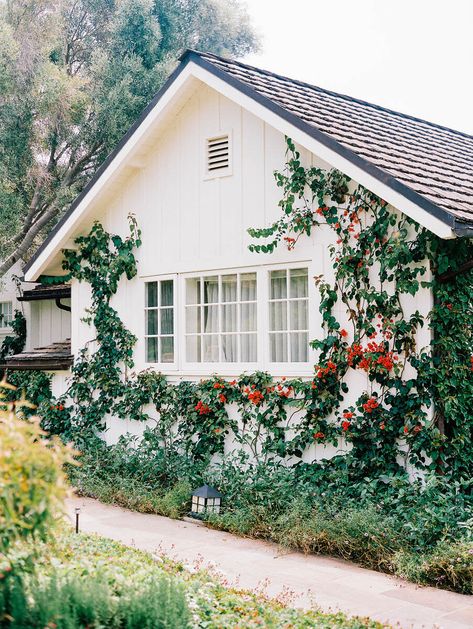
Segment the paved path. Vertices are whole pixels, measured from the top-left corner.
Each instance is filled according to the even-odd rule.
[[[341,610],[349,615],[367,616],[402,628],[449,629],[473,628],[473,596],[466,596],[432,588],[422,588],[379,573],[358,567],[350,563],[329,558],[284,551],[274,544],[242,538],[185,521],[178,521],[154,515],[136,513],[122,508],[102,504],[95,500],[75,497],[68,501],[68,510],[72,520],[75,507],[80,506],[80,526],[82,531],[94,532],[146,551],[160,550],[169,557],[190,565],[197,563],[204,557],[204,565],[212,564],[231,583],[250,590],[258,589],[271,596],[278,596],[289,589],[296,594],[292,605],[299,607],[309,607],[315,604],[326,610]]]

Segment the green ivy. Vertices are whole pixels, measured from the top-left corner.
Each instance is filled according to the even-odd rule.
[[[302,467],[303,454],[311,444],[340,444],[340,438],[351,445],[348,452],[320,465],[347,468],[357,478],[403,473],[405,463],[457,474],[458,478],[471,476],[471,448],[473,417],[472,337],[471,322],[473,295],[472,271],[457,276],[449,283],[441,282],[438,275],[460,267],[473,253],[470,241],[442,241],[407,217],[393,211],[386,202],[338,172],[304,167],[293,142],[289,138],[286,171],[275,173],[277,185],[282,189],[281,216],[271,227],[248,230],[254,238],[265,242],[249,245],[254,252],[271,252],[282,244],[293,250],[300,237],[324,226],[334,231],[334,243],[330,248],[335,281],[317,278],[325,336],[310,343],[319,354],[312,379],[275,380],[267,373],[244,374],[231,382],[215,376],[201,381],[170,384],[163,375],[150,370],[134,374],[133,351],[136,339],[125,327],[110,302],[122,278],[132,279],[136,274],[134,251],[142,242],[135,218],[130,216],[130,235],[124,239],[109,234],[96,222],[88,235],[76,239],[77,249],[65,251],[63,267],[68,276],[92,286],[92,305],[84,320],[96,329],[94,352],[88,343],[74,362],[70,387],[59,403],[50,403],[43,420],[50,429],[72,436],[80,446],[105,427],[106,415],[155,423],[154,431],[164,451],[178,452],[203,465],[224,452],[225,440],[231,437],[240,456],[251,454],[260,461],[283,460]],[[403,312],[404,296],[414,297],[421,287],[433,287],[436,302],[428,318]],[[367,373],[369,385],[350,407],[344,402],[353,369]],[[421,326],[431,326],[432,346],[418,350],[414,337]],[[236,405],[241,422],[229,420],[228,405]],[[344,329],[337,316],[341,305],[349,325]],[[407,377],[407,366],[415,376]],[[435,279],[430,281],[429,267]]]

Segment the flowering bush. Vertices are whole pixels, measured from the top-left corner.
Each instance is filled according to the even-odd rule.
[[[63,464],[72,462],[72,450],[64,445],[56,438],[48,439],[39,426],[39,419],[21,420],[17,418],[16,410],[32,406],[25,401],[8,404],[0,399],[0,442],[0,551],[6,552],[15,541],[37,536],[44,536],[61,513],[62,503],[67,491],[67,486],[63,470]],[[5,390],[6,384],[2,382],[0,390]]]

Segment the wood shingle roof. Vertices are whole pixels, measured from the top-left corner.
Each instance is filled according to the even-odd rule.
[[[460,221],[473,224],[473,137],[469,135],[350,97],[333,92],[241,63],[206,53],[192,53],[205,61],[332,138],[373,165],[391,174],[398,180]]]

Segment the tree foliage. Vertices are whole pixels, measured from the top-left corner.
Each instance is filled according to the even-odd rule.
[[[0,222],[3,228],[0,237],[1,276],[19,259],[26,259],[86,183],[159,88],[175,63],[176,57],[187,47],[231,55],[241,55],[256,48],[257,40],[249,23],[248,14],[236,0],[14,0],[0,0]]]

